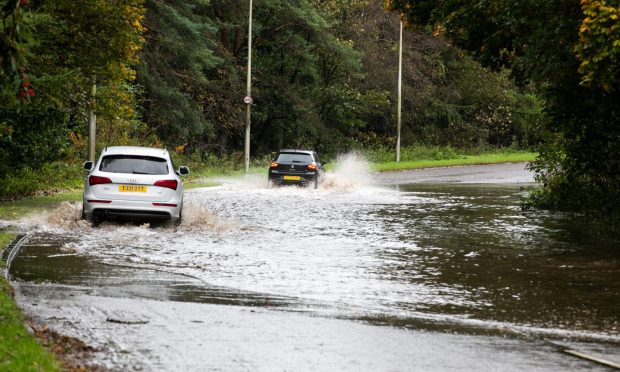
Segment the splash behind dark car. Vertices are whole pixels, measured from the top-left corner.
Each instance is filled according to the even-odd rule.
[[[324,171],[323,164],[320,160],[316,152],[309,150],[284,149],[279,152],[270,165],[268,173],[268,178],[269,186],[276,185],[292,185],[309,186],[317,188],[324,176]]]

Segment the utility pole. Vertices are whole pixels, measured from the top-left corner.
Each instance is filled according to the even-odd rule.
[[[400,162],[401,133],[401,119],[402,97],[402,60],[403,38],[403,23],[401,20],[400,25],[400,30],[399,53],[399,58],[398,81],[398,90],[397,113],[397,129],[396,152],[396,162]]]
[[[92,102],[89,112],[89,128],[88,151],[88,160],[94,162],[96,155],[96,116],[94,112],[95,99],[96,91],[96,84],[93,82],[91,90]]]
[[[245,138],[244,160],[245,166],[245,173],[249,173],[250,151],[250,144],[251,122],[251,106],[252,102],[251,91],[251,78],[252,56],[252,11],[253,7],[252,0],[249,0],[249,15],[248,38],[248,55],[247,78],[247,92],[244,101],[246,105],[246,115]]]

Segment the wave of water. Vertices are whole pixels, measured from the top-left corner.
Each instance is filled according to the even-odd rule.
[[[370,164],[360,153],[348,153],[338,157],[335,165],[333,171],[326,174],[324,183],[320,187],[329,190],[344,191],[357,189],[366,187],[370,187],[374,185]]]

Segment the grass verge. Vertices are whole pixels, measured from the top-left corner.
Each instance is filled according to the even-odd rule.
[[[47,195],[26,197],[14,200],[4,201],[0,201],[0,219],[5,220],[12,220],[20,218],[28,214],[34,213],[46,209],[51,209],[57,206],[62,201],[82,201],[82,191],[73,190]]]
[[[45,349],[37,342],[36,338],[27,331],[22,314],[14,302],[12,294],[12,289],[7,280],[0,276],[0,370],[5,371],[61,371],[60,364],[53,354]],[[0,230],[0,250],[3,250],[14,237],[10,232]],[[4,266],[4,261],[0,265]]]
[[[407,160],[399,162],[392,161],[386,162],[372,163],[372,169],[379,172],[404,170],[435,167],[463,166],[464,165],[493,164],[520,162],[526,162],[533,161],[536,157],[538,153],[528,152],[517,152],[505,153],[501,152],[499,153],[487,153],[475,155],[457,155],[456,157],[447,159],[427,159]]]

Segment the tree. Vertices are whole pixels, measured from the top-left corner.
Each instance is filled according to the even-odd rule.
[[[266,153],[284,147],[311,146],[321,150],[335,151],[338,142],[347,138],[348,131],[358,124],[354,111],[360,106],[356,103],[349,105],[352,99],[357,100],[357,92],[350,95],[352,88],[346,86],[350,81],[360,78],[359,54],[348,43],[335,37],[324,14],[307,0],[286,1],[282,0],[259,0],[254,2],[253,92],[254,104],[252,108],[252,143],[253,153]],[[209,99],[220,111],[217,128],[220,145],[235,149],[240,149],[243,142],[243,103],[245,70],[247,62],[247,1],[222,1],[212,1],[212,16],[218,28],[218,55],[227,62],[217,68],[216,80],[213,85],[218,87],[218,96],[210,95]]]
[[[582,83],[587,85],[594,84],[602,88],[609,93],[619,90],[620,76],[620,28],[619,24],[620,14],[620,6],[618,2],[610,1],[602,1],[582,0],[582,9],[585,16],[582,21],[579,30],[579,41],[575,49],[580,64],[579,71],[582,75]]]
[[[138,83],[144,88],[143,103],[143,120],[169,145],[175,146],[184,145],[196,148],[213,133],[213,123],[206,118],[204,114],[208,109],[206,97],[212,87],[209,83],[209,74],[223,61],[215,55],[216,44],[214,40],[217,31],[211,20],[206,14],[209,10],[206,1],[163,1],[147,0],[145,4],[147,11],[145,24],[147,29],[145,36],[147,41],[138,70]]]
[[[137,55],[142,43],[142,19],[143,9],[141,0],[92,0],[81,2],[65,0],[43,0],[30,2],[21,0],[3,2],[3,11],[10,5],[18,4],[10,23],[5,24],[20,30],[20,34],[7,35],[9,42],[17,41],[14,51],[7,54],[16,61],[21,81],[18,85],[17,101],[10,99],[16,96],[15,89],[3,89],[0,93],[0,128],[6,135],[0,136],[0,178],[22,168],[37,168],[50,161],[57,160],[70,153],[75,154],[82,149],[74,146],[81,143],[80,138],[85,131],[85,111],[95,103],[89,93],[92,83],[96,81],[102,88],[96,101],[101,127],[107,130],[113,123],[117,133],[134,126],[135,104],[133,89],[126,83],[135,77],[131,66],[137,61]]]
[[[27,52],[27,44],[32,40],[32,36],[29,31],[34,18],[24,8],[28,5],[27,1],[6,1],[0,1],[0,105],[5,107],[18,103],[18,99],[25,102],[36,93],[30,86],[30,82],[25,67],[25,63]]]
[[[487,0],[472,2],[449,0],[439,2],[427,0],[385,0],[386,8],[400,12],[410,24],[427,27],[472,53],[481,62],[494,69],[509,67],[514,78],[521,84],[532,82],[543,94],[549,119],[542,128],[546,141],[540,151],[542,156],[532,165],[543,188],[536,196],[535,201],[542,205],[560,209],[583,211],[620,216],[620,96],[618,85],[618,60],[620,41],[617,19],[619,6],[618,0],[597,1],[557,0],[536,1],[532,0]]]
[[[403,54],[403,115],[402,144],[448,145],[457,147],[496,146],[517,145],[527,147],[536,142],[533,127],[541,115],[530,107],[532,102],[503,74],[498,74],[483,68],[468,56],[440,39],[416,30],[405,30]],[[365,124],[359,140],[372,146],[382,145],[393,147],[395,142],[395,107],[399,32],[400,28],[398,17],[385,11],[380,3],[368,0],[349,2],[341,0],[315,0],[320,8],[326,10],[334,21],[332,28],[338,37],[345,40],[357,51],[361,53],[363,79],[358,80],[355,87],[362,95],[362,106],[369,108],[358,114],[357,118]]]

